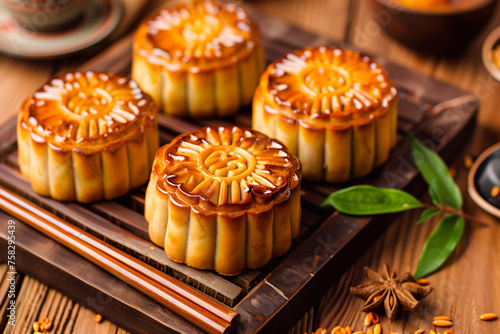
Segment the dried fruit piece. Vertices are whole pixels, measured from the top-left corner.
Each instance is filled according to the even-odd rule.
[[[447,316],[437,316],[433,318],[434,321],[438,320],[442,320],[451,321],[451,318]]]
[[[435,326],[438,327],[449,327],[453,325],[454,324],[450,321],[446,320],[435,320],[431,323]]]
[[[326,329],[324,328],[318,328],[314,334],[328,334]]]
[[[431,329],[429,332],[429,334],[438,334],[433,330]]]
[[[379,316],[378,314],[374,312],[370,312],[372,316],[371,315],[372,319],[372,323],[374,324],[378,324],[380,320]]]
[[[447,330],[442,334],[455,334],[457,333],[450,331],[452,330]]]
[[[486,320],[485,321],[489,320],[493,320],[498,318],[497,314],[493,313],[486,313],[480,316],[481,321],[482,320]]]
[[[33,325],[33,330],[34,332],[38,332],[40,327],[40,323],[38,322],[34,322]]]
[[[415,334],[420,334],[424,333],[424,329],[417,329],[419,330],[415,331]]]

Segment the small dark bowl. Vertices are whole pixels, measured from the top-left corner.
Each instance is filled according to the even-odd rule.
[[[468,190],[472,199],[482,208],[493,215],[500,218],[500,195],[492,196],[491,192],[493,187],[500,187],[500,143],[499,143],[491,147],[481,154],[472,167],[469,173],[468,182]]]
[[[427,10],[405,7],[395,0],[370,0],[373,12],[372,13],[379,25],[392,37],[401,43],[422,53],[456,53],[462,51],[465,47],[485,26],[492,16],[498,0],[478,0],[476,4],[464,8],[460,7],[440,10]]]

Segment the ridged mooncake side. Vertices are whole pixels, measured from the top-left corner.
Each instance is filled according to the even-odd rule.
[[[256,25],[243,8],[231,3],[212,0],[187,2],[163,8],[141,24],[135,34],[132,69],[132,78],[137,81],[143,90],[150,94],[163,112],[170,115],[195,118],[200,117],[228,116],[236,113],[240,106],[250,104],[261,73],[264,69],[264,58],[260,35]]]
[[[285,254],[299,231],[301,213],[300,198],[300,186],[301,170],[299,161],[281,143],[253,130],[236,127],[221,127],[202,128],[194,132],[178,136],[171,143],[160,148],[156,155],[146,194],[145,207],[145,217],[149,224],[149,234],[152,241],[165,249],[166,254],[173,260],[200,269],[213,269],[224,275],[236,275],[247,269],[255,269],[265,266],[272,258]]]
[[[388,159],[391,148],[395,146],[397,126],[397,91],[382,67],[370,58],[352,50],[333,47],[312,47],[292,52],[272,63],[263,74],[254,96],[253,104],[252,127],[257,130],[284,143],[302,162],[304,179],[316,181],[341,182],[367,175],[373,168],[381,165]]]
[[[151,98],[141,90],[135,82],[123,76],[109,73],[75,72],[52,79],[25,102],[18,116],[17,132],[20,170],[25,177],[29,179],[34,190],[38,193],[62,201],[90,202],[122,196],[130,190],[147,182],[154,155],[159,145],[159,137],[156,118],[156,108]]]

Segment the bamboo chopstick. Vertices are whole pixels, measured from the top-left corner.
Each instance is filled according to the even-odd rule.
[[[119,278],[207,332],[212,333],[226,333],[232,330],[239,320],[239,314],[233,310],[205,296],[200,292],[180,282],[145,264],[133,257],[61,219],[15,194],[0,187],[0,208],[25,222],[29,225],[91,261],[103,269]]]

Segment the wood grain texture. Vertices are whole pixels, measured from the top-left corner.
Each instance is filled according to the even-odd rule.
[[[363,0],[270,0],[248,1],[259,9],[288,20],[303,28],[323,35],[333,40],[346,41],[363,50],[458,86],[477,95],[482,105],[477,119],[483,127],[477,129],[470,145],[464,148],[463,153],[478,154],[490,144],[499,140],[500,122],[498,107],[500,100],[500,84],[492,79],[483,68],[480,58],[480,47],[486,33],[498,24],[500,15],[499,7],[491,23],[463,54],[455,58],[422,56],[393,41],[376,26],[369,8]],[[500,286],[494,279],[500,276],[500,245],[496,240],[500,234],[498,221],[479,209],[465,193],[466,170],[462,168],[461,156],[457,156],[454,165],[457,171],[457,178],[465,197],[465,210],[489,222],[491,227],[487,228],[467,227],[466,236],[459,246],[459,250],[440,272],[429,278],[435,290],[423,303],[422,307],[414,314],[392,322],[382,319],[384,332],[395,331],[402,333],[413,333],[416,328],[431,329],[429,319],[436,315],[451,315],[455,322],[454,331],[458,333],[498,333],[500,326],[498,322],[479,322],[478,316],[484,312],[500,312]],[[402,215],[382,237],[373,241],[372,247],[341,276],[340,280],[329,282],[333,288],[320,302],[318,324],[330,330],[337,324],[350,325],[357,329],[365,329],[361,326],[365,315],[359,311],[362,301],[347,294],[348,287],[362,282],[362,267],[366,265],[380,270],[385,262],[400,271],[415,269],[421,247],[437,221],[417,227],[413,224],[418,216],[417,212]],[[30,312],[48,312],[54,316],[56,327],[55,333],[125,333],[125,331],[106,321],[98,325],[93,322],[94,313],[26,276],[21,285],[24,292],[19,298],[26,309],[20,325],[30,322]],[[67,70],[77,68],[83,60],[78,58],[65,61],[32,62],[0,56],[0,76],[5,79],[0,81],[0,125],[14,116],[24,100],[53,74],[62,69]],[[161,1],[150,1],[148,9],[157,5]],[[491,134],[486,129],[497,132]],[[6,332],[13,329],[5,328]]]

